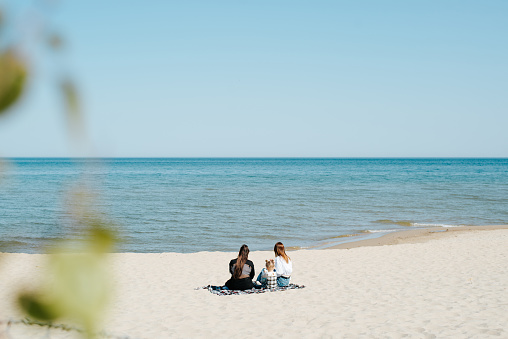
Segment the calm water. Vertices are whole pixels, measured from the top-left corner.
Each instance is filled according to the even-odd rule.
[[[268,250],[280,239],[287,246],[309,247],[351,238],[333,238],[342,235],[366,232],[361,236],[374,236],[392,230],[429,225],[463,225],[508,224],[508,159],[92,159],[9,159],[0,179],[0,251],[38,253],[55,240],[67,236],[76,236],[80,231],[69,219],[70,211],[78,208],[71,192],[86,189],[84,199],[94,206],[96,213],[107,215],[115,224],[122,238],[118,252],[164,252],[235,251],[245,242],[253,250]]]

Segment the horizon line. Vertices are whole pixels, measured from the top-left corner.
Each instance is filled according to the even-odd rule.
[[[324,156],[320,157],[310,156],[207,156],[129,156],[13,156],[7,157],[0,157],[0,159],[62,159],[508,159],[508,156],[501,157],[483,156],[357,156],[359,157],[351,156],[342,157],[338,156]]]

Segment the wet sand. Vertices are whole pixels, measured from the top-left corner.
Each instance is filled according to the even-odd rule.
[[[327,247],[327,249],[348,249],[367,246],[380,246],[400,244],[411,243],[418,243],[444,237],[456,236],[465,232],[475,232],[502,229],[508,229],[508,225],[486,225],[482,226],[470,226],[448,227],[436,227],[406,230],[392,232],[376,238],[360,240],[349,242]]]

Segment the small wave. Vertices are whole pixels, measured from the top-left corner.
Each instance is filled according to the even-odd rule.
[[[464,225],[455,225],[443,224],[439,224],[421,223],[414,223],[414,226],[421,227],[457,227],[466,226]]]
[[[28,242],[13,240],[0,240],[0,253],[3,252],[7,253],[10,252],[17,252],[20,250],[25,252],[26,251],[30,251],[34,246],[32,243]]]
[[[361,236],[363,234],[357,233],[353,234],[347,234],[336,236],[329,238],[330,239],[344,238],[349,237]]]
[[[404,221],[397,221],[386,219],[381,219],[383,220],[378,220],[374,221],[375,223],[386,224],[394,224],[396,225],[408,227],[415,226],[415,223],[408,221],[402,220]]]
[[[36,236],[38,237],[32,236],[19,236],[18,235],[17,240],[12,240],[19,242],[19,240],[23,240],[23,242],[28,243],[32,242],[45,241],[49,241],[61,239],[60,238],[56,236],[50,237],[52,236]],[[4,241],[0,241],[1,244]]]
[[[371,233],[389,233],[399,231],[401,230],[392,229],[388,229],[386,230],[369,230],[366,232]]]
[[[381,219],[383,220],[379,220],[373,221],[376,223],[397,225],[407,227],[456,227],[465,226],[463,225],[452,225],[448,224],[430,223],[421,223],[413,222],[405,220],[397,221],[386,219]]]
[[[24,242],[15,240],[9,240],[3,241],[4,240],[0,241],[0,248],[3,247],[8,247],[22,245],[22,246],[25,245],[29,244],[28,242]]]

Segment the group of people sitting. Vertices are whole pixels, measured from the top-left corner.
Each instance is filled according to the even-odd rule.
[[[231,278],[225,283],[225,287],[231,290],[246,290],[254,288],[271,288],[288,286],[289,284],[292,271],[292,261],[286,254],[284,246],[281,242],[277,242],[274,247],[275,259],[265,260],[266,269],[264,267],[254,282],[253,279],[255,275],[254,263],[248,259],[249,249],[247,245],[242,245],[237,258],[230,261],[229,266],[229,270],[231,274]]]

